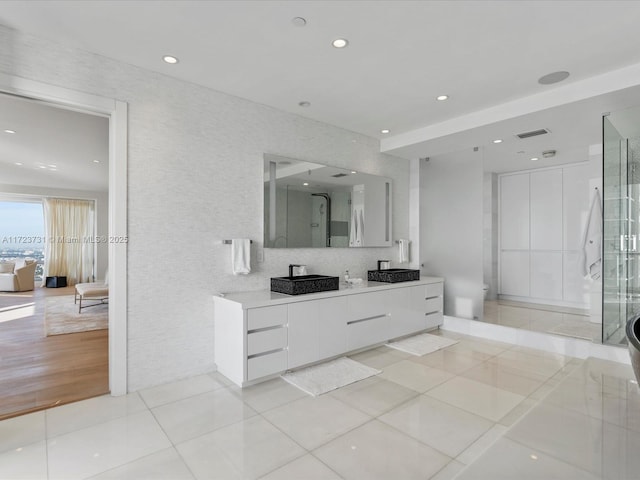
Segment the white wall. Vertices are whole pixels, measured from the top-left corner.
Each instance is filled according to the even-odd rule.
[[[92,192],[80,190],[73,190],[43,187],[37,187],[0,184],[0,193],[9,194],[25,195],[43,197],[53,197],[95,200],[96,204],[96,235],[101,236],[108,236],[108,192]],[[108,262],[108,243],[98,243],[96,246],[96,257],[97,279],[103,279]]]
[[[264,252],[265,263],[255,264],[255,254],[263,239],[263,152],[272,153],[393,178],[393,238],[408,237],[409,162],[379,152],[379,140],[354,133],[79,50],[62,46],[0,26],[0,71],[7,74],[119,100],[129,103],[128,162],[129,195],[128,294],[128,362],[129,390],[134,390],[213,370],[213,292],[267,289],[270,277],[285,274],[289,263],[307,263],[310,273],[341,274],[346,268],[354,275],[365,275],[378,258],[388,258],[396,251],[392,248],[340,249],[269,249]],[[230,247],[221,245],[221,240],[244,236],[254,240],[253,274],[235,277],[230,272]]]
[[[444,314],[465,318],[482,318],[483,308],[483,175],[482,152],[465,151],[431,158],[428,162],[420,160],[420,252],[423,274],[445,277]]]

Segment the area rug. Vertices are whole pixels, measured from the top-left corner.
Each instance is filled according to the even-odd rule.
[[[458,341],[440,336],[425,333],[406,338],[398,341],[386,343],[386,346],[417,356],[422,356],[452,345],[458,343]]]
[[[282,378],[306,393],[313,396],[317,396],[364,379],[382,373],[380,371],[345,357],[334,360],[282,375]]]
[[[82,313],[78,313],[78,305],[74,303],[74,296],[54,296],[46,298],[45,313],[45,335],[49,336],[97,330],[108,329],[108,304],[93,306],[89,308],[83,309]]]

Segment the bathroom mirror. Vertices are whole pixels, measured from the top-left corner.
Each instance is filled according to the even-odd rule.
[[[380,247],[391,246],[391,214],[392,188],[391,179],[383,177],[265,153],[264,158],[264,246],[268,248]]]

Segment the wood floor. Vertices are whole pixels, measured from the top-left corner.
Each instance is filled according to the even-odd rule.
[[[73,295],[73,287],[51,289],[36,287],[34,292],[0,293],[0,420],[22,414],[103,394],[108,393],[108,330],[101,330],[46,337],[44,331],[44,312],[46,295]]]

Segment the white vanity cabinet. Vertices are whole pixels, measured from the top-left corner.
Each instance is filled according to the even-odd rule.
[[[215,359],[219,372],[241,387],[286,371],[342,355],[352,351],[380,344],[392,339],[434,328],[442,324],[443,280],[437,277],[428,277],[412,282],[389,284],[368,281],[364,286],[299,296],[289,296],[267,291],[237,293],[214,297]]]

